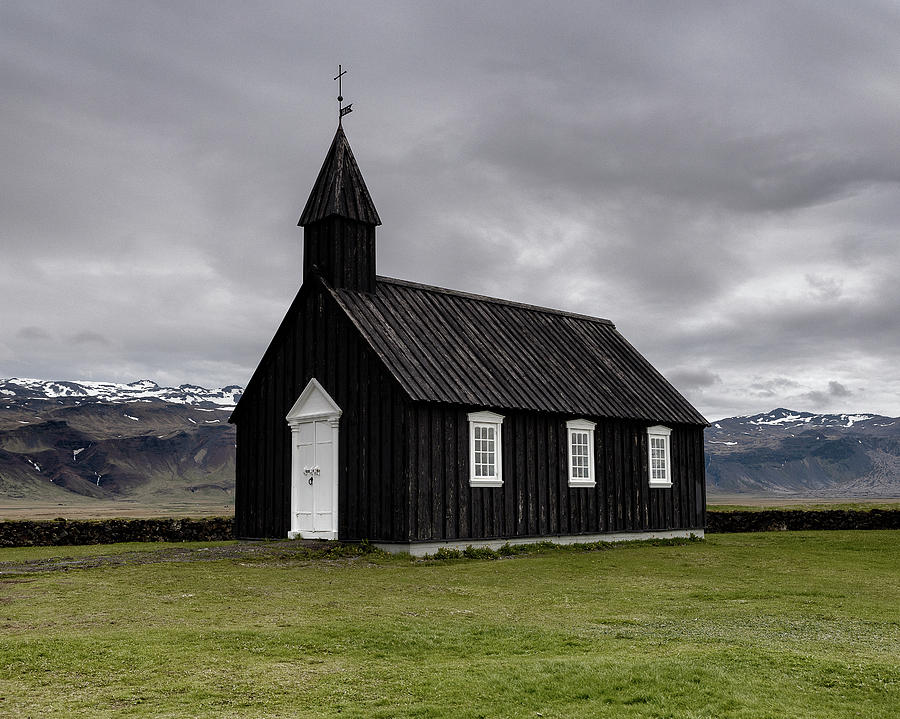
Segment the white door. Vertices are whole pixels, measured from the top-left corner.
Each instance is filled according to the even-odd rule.
[[[295,442],[292,472],[292,534],[305,538],[320,538],[331,539],[336,537],[335,503],[337,478],[334,468],[334,433],[331,420],[317,420],[298,423],[292,433]]]
[[[337,539],[339,506],[338,487],[338,462],[339,428],[342,411],[317,380],[312,377],[285,418],[291,429],[292,450],[291,459],[291,506],[289,538],[301,537],[306,538]]]

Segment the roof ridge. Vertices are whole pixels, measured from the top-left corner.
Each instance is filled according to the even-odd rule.
[[[447,288],[378,275],[375,282],[398,285],[448,295],[457,296],[477,301],[507,306],[542,313],[568,317],[576,319],[589,321],[610,326],[615,328],[615,324],[611,320],[578,313],[530,304]]]

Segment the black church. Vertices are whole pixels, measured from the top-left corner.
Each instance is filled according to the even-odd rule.
[[[298,224],[304,228],[303,282],[229,421],[237,425],[236,535],[248,538],[296,537],[370,541],[386,548],[422,554],[444,546],[486,545],[547,540],[564,542],[703,535],[705,515],[704,419],[607,320],[375,275],[377,227],[381,222],[340,124]]]

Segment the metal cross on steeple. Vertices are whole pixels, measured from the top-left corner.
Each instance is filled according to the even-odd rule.
[[[339,63],[339,71],[338,75],[334,77],[334,80],[338,81],[339,85],[339,94],[337,98],[339,105],[339,125],[341,125],[343,116],[352,112],[352,103],[347,105],[346,107],[343,107],[342,84],[342,76],[346,74],[347,70],[342,70],[342,65]]]

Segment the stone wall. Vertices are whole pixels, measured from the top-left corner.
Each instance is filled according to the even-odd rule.
[[[234,539],[233,517],[215,517],[199,519],[137,519],[73,520],[59,519],[48,521],[0,521],[0,547],[102,544],[122,542],[189,541],[218,541]],[[888,529],[900,529],[900,510],[825,510],[707,511],[706,532],[713,533],[801,530]]]
[[[0,547],[102,544],[123,542],[190,541],[214,541],[234,539],[233,517],[214,517],[199,519],[135,519],[73,520],[59,519],[48,521],[0,521]]]
[[[817,510],[811,511],[791,510],[741,511],[725,511],[707,510],[706,532],[713,533],[750,532],[795,530],[900,529],[900,510],[873,510]]]

